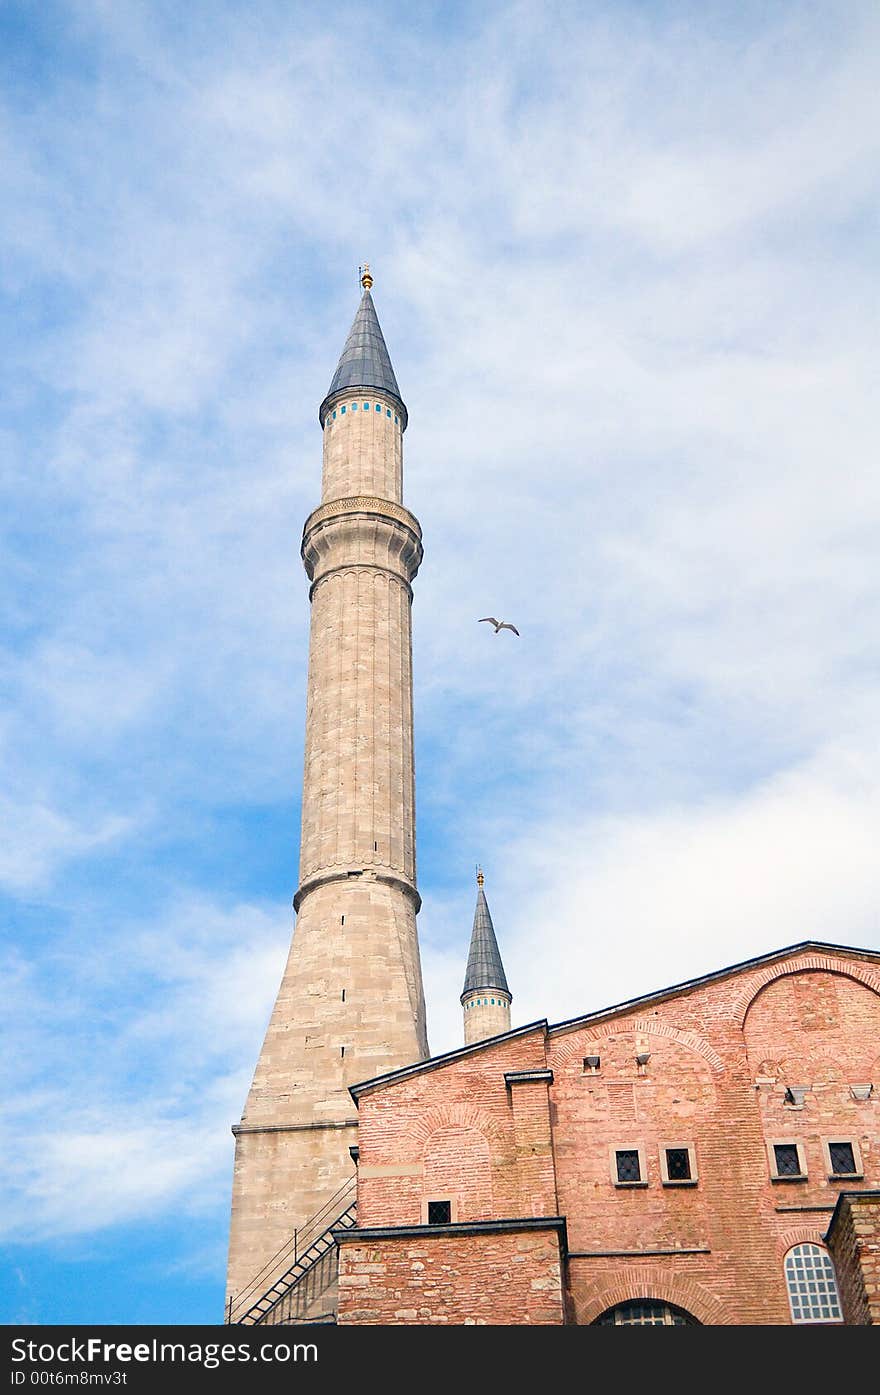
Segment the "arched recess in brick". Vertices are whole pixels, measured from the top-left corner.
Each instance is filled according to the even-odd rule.
[[[562,1037],[554,1037],[551,1031],[548,1055],[548,1062],[552,1067],[562,1069],[576,1062],[579,1069],[584,1055],[590,1054],[589,1047],[594,1043],[599,1044],[613,1034],[626,1032],[669,1039],[703,1057],[715,1072],[724,1071],[724,1061],[705,1038],[694,1032],[682,1029],[653,1018],[639,1018],[601,1024],[597,1023],[593,1031],[586,1027]]]
[[[608,1309],[628,1301],[640,1299],[653,1299],[669,1303],[682,1308],[704,1325],[724,1325],[728,1323],[723,1303],[701,1284],[683,1277],[671,1275],[656,1268],[625,1268],[617,1272],[614,1281],[599,1289],[595,1289],[580,1303],[575,1302],[576,1322],[580,1325],[589,1325]]]
[[[452,1126],[436,1130],[429,1138],[424,1154],[423,1196],[426,1200],[454,1198],[457,1204],[453,1212],[454,1218],[461,1222],[491,1219],[494,1213],[490,1149],[485,1136],[477,1129]]]
[[[436,1106],[415,1119],[408,1131],[409,1139],[416,1148],[419,1154],[423,1153],[426,1142],[438,1130],[446,1128],[475,1129],[480,1132],[491,1142],[497,1139],[499,1132],[496,1122],[477,1104],[458,1102]]]
[[[769,984],[781,978],[809,971],[823,971],[854,979],[880,996],[880,974],[857,964],[844,963],[840,960],[828,956],[816,954],[768,967],[745,987],[734,1004],[733,1013],[740,1027],[744,1028],[748,1011],[759,995]]]
[[[848,1083],[872,1081],[880,1027],[880,991],[859,976],[801,962],[796,971],[776,975],[752,996],[741,1030],[751,1073],[772,1088],[760,1094],[761,1107],[773,1113],[784,1085],[802,1085],[823,1093],[809,1100],[818,1123],[817,1110],[828,1109],[833,1095],[840,1104],[849,1100]]]
[[[782,1265],[785,1255],[793,1246],[804,1243],[816,1243],[827,1249],[824,1238],[828,1222],[827,1215],[824,1220],[810,1225],[802,1225],[788,1229],[776,1238],[776,1251],[780,1267],[780,1273],[782,1273]]]

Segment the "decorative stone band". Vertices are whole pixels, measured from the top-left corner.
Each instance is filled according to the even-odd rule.
[[[372,496],[354,496],[345,498],[329,500],[313,511],[304,524],[304,537],[311,527],[329,517],[351,512],[360,512],[375,513],[395,519],[407,525],[421,541],[422,534],[420,526],[415,516],[403,506],[393,501]]]
[[[489,986],[484,988],[472,988],[460,995],[460,1001],[464,1007],[472,1000],[474,1004],[478,1004],[481,998],[487,994],[494,995],[499,1005],[511,1006],[512,1002],[512,995],[497,988]]]
[[[327,501],[313,511],[304,525],[301,553],[309,580],[315,583],[330,571],[346,567],[363,567],[389,571],[409,584],[415,576],[423,558],[421,529],[417,519],[405,507],[393,501],[365,495]]]
[[[568,1259],[624,1257],[700,1255],[712,1253],[708,1246],[685,1247],[676,1246],[638,1249],[569,1251]]]
[[[304,898],[312,891],[324,884],[335,881],[349,881],[362,878],[366,881],[376,881],[399,888],[412,900],[416,914],[421,910],[421,899],[413,883],[401,876],[375,868],[356,868],[350,867],[343,869],[334,868],[322,870],[308,877],[297,890],[293,899],[294,910],[298,913]]]
[[[309,600],[312,601],[319,586],[324,584],[335,575],[350,573],[356,574],[360,570],[368,569],[373,574],[385,574],[393,584],[398,585],[412,603],[413,591],[411,585],[397,570],[372,562],[346,562],[339,565],[322,569],[319,576],[312,582],[309,591]]]
[[[231,1132],[236,1137],[241,1134],[294,1132],[309,1131],[325,1129],[341,1129],[356,1128],[358,1124],[358,1118],[340,1121],[324,1121],[301,1124],[247,1124],[243,1123],[231,1126]]]

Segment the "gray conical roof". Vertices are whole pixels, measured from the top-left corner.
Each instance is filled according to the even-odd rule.
[[[352,388],[378,389],[396,399],[399,404],[404,430],[407,423],[407,415],[375,309],[369,287],[364,292],[327,394],[321,406],[319,414],[322,426],[327,409],[336,395]]]
[[[500,990],[510,996],[509,990],[495,935],[494,928],[481,880],[478,888],[472,935],[462,998],[479,989]]]

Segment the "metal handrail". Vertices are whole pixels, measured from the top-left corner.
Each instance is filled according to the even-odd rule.
[[[321,1234],[311,1243],[310,1250],[315,1250],[310,1259],[306,1258],[310,1251],[304,1251],[300,1271],[253,1321],[253,1325],[268,1323],[271,1314],[283,1304],[289,1304],[291,1297],[298,1289],[301,1283],[325,1257],[329,1251],[336,1251],[338,1247],[332,1236],[332,1229],[349,1215],[354,1224],[356,1208],[354,1203],[337,1216]],[[260,1299],[238,1319],[243,1323],[259,1304]],[[316,1249],[322,1240],[328,1241],[323,1250]]]
[[[292,1237],[277,1250],[239,1293],[230,1297],[225,1322],[230,1325],[244,1311],[249,1309],[253,1295],[266,1292],[271,1285],[265,1278],[271,1270],[277,1279],[298,1262],[297,1254],[304,1254],[314,1240],[327,1229],[326,1222],[330,1213],[335,1211],[337,1216],[347,1209],[345,1202],[347,1194],[355,1195],[356,1189],[356,1176],[352,1176],[336,1191],[320,1210],[306,1222],[304,1226],[294,1230]],[[292,1265],[286,1263],[292,1257]]]

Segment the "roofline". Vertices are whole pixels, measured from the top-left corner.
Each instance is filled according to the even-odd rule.
[[[373,1240],[388,1239],[417,1238],[422,1239],[498,1233],[518,1233],[551,1229],[557,1232],[563,1253],[567,1255],[567,1222],[564,1216],[530,1216],[454,1223],[371,1227],[358,1228],[357,1226],[332,1230],[333,1237],[339,1243],[368,1243]]]
[[[834,1209],[823,1238],[827,1242],[833,1228],[838,1222],[844,1205],[852,1202],[853,1199],[866,1197],[870,1200],[880,1199],[880,1189],[866,1189],[862,1190],[856,1189],[845,1189],[838,1194]]]
[[[808,940],[740,962],[698,977],[586,1014],[551,1025],[545,1017],[505,1033],[486,1038],[450,1052],[372,1078],[349,1087],[349,1092],[356,1106],[360,1095],[374,1089],[444,1065],[498,1043],[541,1029],[548,1035],[572,1030],[589,1022],[599,1021],[647,1003],[658,1002],[676,994],[696,988],[742,970],[806,951],[833,951],[880,959],[880,951]]]
[[[754,957],[684,982],[621,1002],[613,1006],[550,1025],[547,1030],[549,1034],[570,1030],[589,1022],[599,1020],[648,1003],[660,1001],[668,997],[712,982],[741,970],[753,967],[800,952],[817,950],[842,952],[870,956],[880,960],[880,951],[809,940],[758,956]]]
[[[440,1067],[454,1060],[460,1059],[486,1047],[541,1029],[546,1032],[548,1028],[547,1018],[544,1018],[495,1036],[486,1038],[450,1052],[401,1068],[355,1084],[349,1087],[349,1093],[357,1106],[359,1096],[371,1089],[407,1078],[413,1075]]]

